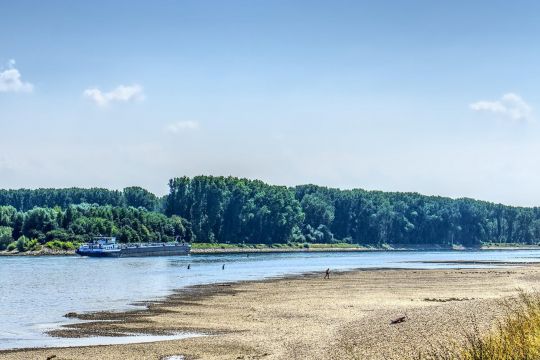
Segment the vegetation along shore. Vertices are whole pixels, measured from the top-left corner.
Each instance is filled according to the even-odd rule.
[[[39,253],[44,248],[50,253],[73,250],[78,244],[98,235],[116,236],[120,242],[160,242],[173,241],[176,237],[194,243],[216,244],[215,249],[231,247],[250,249],[260,247],[293,249],[326,246],[336,248],[457,248],[535,245],[540,242],[540,208],[516,207],[469,199],[454,199],[410,193],[393,193],[358,189],[342,190],[311,185],[291,187],[269,185],[260,181],[225,177],[198,176],[193,178],[176,178],[169,181],[169,194],[159,197],[139,187],[129,187],[121,191],[92,188],[0,190],[0,251]]]

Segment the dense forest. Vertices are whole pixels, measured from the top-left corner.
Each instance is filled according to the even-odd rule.
[[[343,242],[379,246],[386,244],[398,244],[403,245],[420,244],[450,246],[454,245],[477,246],[484,242],[533,244],[540,241],[540,209],[507,206],[469,199],[452,199],[443,197],[427,196],[415,193],[397,193],[360,190],[342,190],[310,185],[304,185],[291,188],[268,185],[262,182],[243,179],[201,176],[190,179],[186,177],[172,179],[169,184],[171,193],[165,199],[165,214],[178,215],[187,219],[197,240],[242,243],[260,243],[309,242],[324,243]]]
[[[27,250],[40,245],[70,247],[74,243],[83,242],[98,234],[117,236],[121,242],[171,241],[178,235],[182,240],[210,243],[251,244],[324,243],[347,243],[373,246],[398,245],[478,246],[485,242],[535,244],[540,242],[540,208],[514,207],[469,199],[454,199],[410,193],[399,193],[361,190],[343,190],[310,185],[291,187],[269,185],[261,181],[226,177],[199,176],[193,178],[183,177],[169,180],[169,195],[159,198],[141,187],[130,187],[120,191],[72,188],[68,189],[0,190],[0,250],[9,247]]]

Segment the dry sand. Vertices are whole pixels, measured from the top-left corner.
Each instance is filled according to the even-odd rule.
[[[0,352],[0,359],[44,359],[55,354],[55,359],[162,359],[172,355],[184,355],[186,359],[409,359],[440,344],[451,345],[462,340],[464,332],[476,325],[483,330],[489,329],[503,310],[501,299],[514,295],[518,289],[533,290],[540,280],[540,266],[524,266],[504,269],[466,270],[371,270],[346,272],[332,275],[330,280],[323,280],[323,273],[271,280],[195,287],[177,292],[164,301],[149,304],[149,311],[115,314],[104,313],[91,315],[86,318],[114,320],[105,322],[94,322],[59,331],[54,335],[71,336],[84,336],[90,334],[118,334],[136,331],[158,334],[184,330],[206,332],[209,336],[141,344],[118,345]],[[401,316],[408,316],[405,322],[393,325],[389,322]]]

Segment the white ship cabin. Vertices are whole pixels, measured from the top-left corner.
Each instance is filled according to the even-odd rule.
[[[97,248],[107,250],[111,250],[116,249],[119,247],[116,243],[116,237],[105,237],[101,236],[99,237],[94,237],[92,243],[88,244],[90,248]]]

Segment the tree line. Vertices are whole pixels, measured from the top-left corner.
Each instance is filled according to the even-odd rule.
[[[236,243],[261,243],[265,244],[295,242],[328,243],[342,242],[378,246],[389,244],[409,245],[476,246],[486,242],[535,244],[540,242],[540,209],[508,206],[464,198],[458,199],[409,193],[370,191],[360,189],[343,190],[311,185],[304,185],[291,188],[266,184],[260,181],[225,177],[198,176],[193,178],[183,177],[169,180],[170,193],[163,201],[166,215],[178,215],[189,220],[196,239],[203,241],[214,241]]]
[[[477,246],[485,242],[535,244],[540,242],[540,209],[536,207],[515,207],[464,198],[458,199],[409,193],[370,191],[360,189],[343,190],[312,185],[290,187],[270,185],[261,181],[226,177],[199,176],[175,178],[169,181],[169,194],[161,198],[139,187],[132,187],[119,191],[100,189],[72,189],[0,190],[0,248],[22,237],[43,244],[50,242],[86,241],[97,234],[116,236],[123,242],[168,241],[179,235],[182,239],[201,242],[239,244],[346,243],[376,246],[391,245],[404,245]]]
[[[160,199],[150,192],[140,187],[126,187],[123,191],[94,188],[86,189],[82,188],[48,189],[45,188],[32,190],[28,189],[6,190],[0,190],[0,205],[7,206],[11,206],[20,211],[27,211],[37,207],[52,208],[57,206],[66,209],[69,205],[88,203],[86,204],[107,205],[122,207],[141,207],[152,211],[160,209]]]

